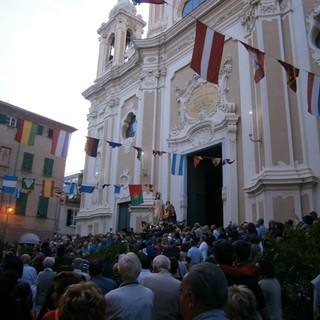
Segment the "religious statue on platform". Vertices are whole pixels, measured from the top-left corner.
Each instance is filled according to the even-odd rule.
[[[165,217],[167,221],[167,223],[171,223],[176,224],[177,220],[177,218],[175,208],[171,202],[169,201],[167,201],[165,207]]]
[[[155,225],[158,225],[162,220],[164,216],[165,210],[164,211],[165,207],[164,204],[161,198],[161,194],[158,190],[154,195],[154,202],[150,209],[153,210],[154,214],[154,218],[153,221]]]

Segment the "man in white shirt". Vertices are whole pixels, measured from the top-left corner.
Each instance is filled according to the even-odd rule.
[[[200,243],[199,248],[201,252],[202,260],[203,261],[205,261],[207,259],[208,255],[208,245],[206,241],[207,241],[207,237],[205,235],[201,235],[200,238]]]

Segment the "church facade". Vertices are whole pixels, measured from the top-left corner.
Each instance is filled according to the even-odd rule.
[[[77,233],[84,235],[90,233],[97,234],[130,226],[139,232],[143,221],[152,222],[153,191],[159,191],[164,202],[168,200],[175,206],[178,221],[185,220],[188,225],[198,222],[202,224],[225,226],[232,222],[255,221],[259,218],[283,222],[319,210],[320,142],[320,118],[308,111],[308,75],[312,73],[316,76],[320,74],[320,1],[302,0],[167,0],[165,5],[143,4],[149,7],[148,31],[142,16],[136,14],[136,8],[130,0],[118,0],[118,4],[111,10],[108,21],[99,27],[99,51],[97,77],[83,95],[91,103],[88,115],[88,137],[99,139],[96,157],[86,156],[83,182],[94,185],[94,191],[81,197],[81,206],[77,218]],[[209,28],[225,36],[219,74],[217,83],[208,82],[190,67],[195,45],[197,20]],[[258,83],[254,79],[256,68],[255,60],[243,43],[264,53],[264,76]],[[131,205],[129,185],[142,185],[144,202],[139,205]],[[279,61],[283,61],[297,71],[292,78]],[[174,160],[181,159],[178,175],[172,173]],[[296,85],[296,93],[292,88],[292,80]]]

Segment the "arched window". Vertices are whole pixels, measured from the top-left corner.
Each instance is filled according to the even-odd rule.
[[[132,114],[132,116],[130,122],[128,123],[128,127],[126,131],[126,138],[130,138],[134,137],[137,129],[137,123],[136,116]]]
[[[113,60],[114,54],[114,53],[115,37],[113,33],[111,37],[112,38],[110,38],[108,46],[109,46],[109,54],[108,61],[109,61]]]
[[[318,32],[315,37],[315,44],[318,49],[320,49],[320,32]]]
[[[201,4],[207,0],[188,0],[185,4],[182,13],[182,17],[185,17],[187,15]]]
[[[128,48],[131,44],[132,40],[132,36],[129,30],[127,30],[126,35],[126,48]]]

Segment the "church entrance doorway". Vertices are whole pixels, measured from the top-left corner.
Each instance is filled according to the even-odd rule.
[[[118,206],[118,231],[119,231],[125,228],[129,228],[130,226],[130,217],[129,206],[130,202],[125,202],[123,203],[119,203]]]
[[[210,225],[215,224],[219,226],[223,225],[223,216],[222,187],[223,183],[222,170],[222,160],[218,165],[214,165],[212,159],[215,158],[222,158],[222,147],[221,143],[213,146],[187,155],[187,197],[188,201],[187,218],[187,224],[192,227],[195,222],[198,222],[202,225]],[[194,163],[194,156],[200,156],[203,158],[195,168]]]

